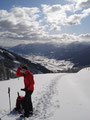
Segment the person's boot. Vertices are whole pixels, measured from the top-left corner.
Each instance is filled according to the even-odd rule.
[[[29,115],[32,116],[33,115],[33,111],[29,111]]]
[[[25,113],[20,116],[21,117],[27,117],[28,119],[29,115],[30,114]]]

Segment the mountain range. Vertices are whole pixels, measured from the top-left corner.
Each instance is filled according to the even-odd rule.
[[[38,56],[42,56],[46,57],[50,59],[61,60],[69,61],[73,63],[74,65],[74,67],[80,66],[83,67],[81,66],[86,66],[90,65],[90,42],[75,42],[68,44],[60,43],[62,44],[47,43],[41,44],[43,43],[34,44],[36,43],[28,44],[21,44],[17,46],[16,46],[8,49],[16,53],[21,55],[25,55],[26,57],[26,55],[30,56],[31,55]]]
[[[0,47],[0,78],[1,78],[6,79],[8,78],[4,76],[7,76],[8,73],[8,76],[15,77],[15,72],[18,66],[22,64],[26,64],[32,73],[36,74],[41,73],[61,72],[76,72],[83,68],[83,67],[90,66],[90,43],[84,42],[72,42],[74,43],[67,44],[61,43],[63,44],[46,43],[42,43],[34,44],[36,43],[28,44],[20,44],[16,46],[12,47],[8,47],[4,48]]]

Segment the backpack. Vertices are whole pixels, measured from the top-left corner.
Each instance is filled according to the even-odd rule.
[[[24,97],[23,96],[19,96],[19,92],[18,95],[18,96],[16,100],[16,110],[19,112],[23,110],[23,101]]]

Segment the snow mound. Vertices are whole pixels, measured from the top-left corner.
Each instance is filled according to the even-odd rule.
[[[77,73],[79,74],[86,73],[90,72],[90,67],[87,67],[82,69]]]

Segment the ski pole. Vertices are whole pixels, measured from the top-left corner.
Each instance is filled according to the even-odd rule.
[[[8,89],[9,101],[10,111],[11,113],[11,104],[10,93],[10,87],[8,87]]]
[[[19,92],[17,92],[18,96],[19,97],[20,97]]]

